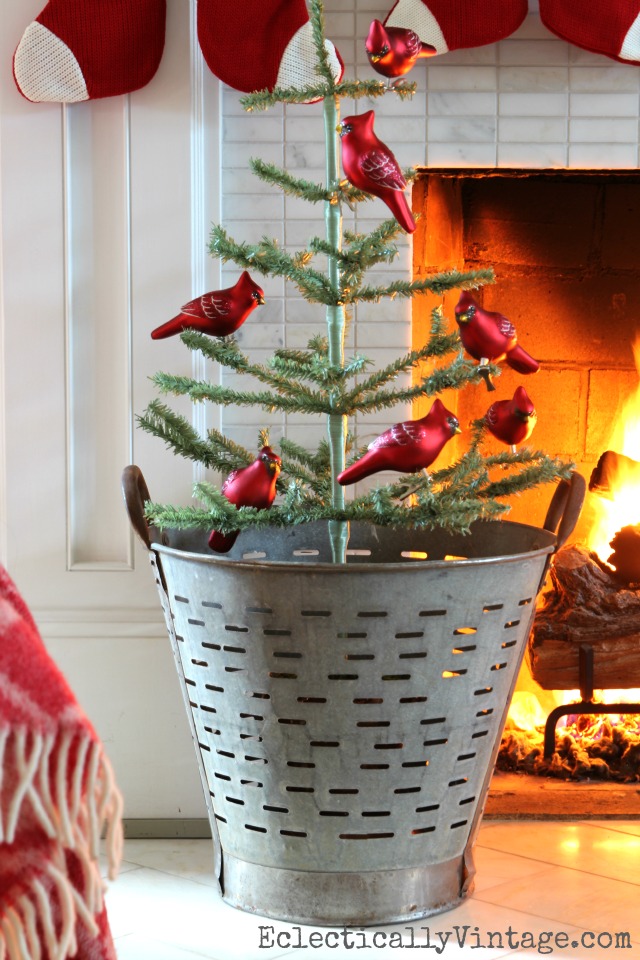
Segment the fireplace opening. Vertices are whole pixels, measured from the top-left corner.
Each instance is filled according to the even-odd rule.
[[[414,210],[423,213],[414,239],[414,271],[417,276],[448,269],[494,268],[496,282],[478,291],[477,298],[485,308],[501,312],[515,324],[521,345],[542,364],[539,372],[525,378],[506,367],[496,382],[497,393],[488,394],[482,385],[451,397],[462,426],[482,416],[494,398],[510,396],[523,381],[539,415],[529,445],[573,461],[588,480],[606,450],[640,463],[640,398],[638,402],[638,447],[623,443],[621,431],[640,379],[634,360],[634,344],[640,341],[640,248],[635,237],[640,211],[640,171],[423,169],[414,187]],[[532,645],[520,676],[503,744],[502,772],[496,773],[486,809],[491,816],[626,816],[640,812],[640,715],[600,715],[597,723],[567,710],[557,726],[553,759],[544,759],[544,723],[551,712],[565,702],[584,700],[584,662],[591,657],[594,700],[639,702],[640,689],[640,615],[636,635],[615,628],[582,656],[580,629],[571,627],[574,643],[564,643],[539,673],[539,649]],[[568,549],[590,555],[605,508],[602,496],[591,493]],[[541,525],[548,503],[550,492],[544,487],[517,498],[508,519]],[[413,346],[424,343],[432,308],[443,301],[429,295],[414,301]],[[564,598],[581,612],[593,602],[596,630],[607,620],[592,592]],[[601,530],[595,569],[611,577],[606,544]],[[452,317],[457,291],[444,301],[445,315]],[[613,569],[614,592],[635,590],[617,583]],[[634,553],[635,541],[627,537],[626,551]],[[640,486],[632,499],[640,505]]]

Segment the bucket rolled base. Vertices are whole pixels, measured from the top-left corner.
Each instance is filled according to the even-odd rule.
[[[368,926],[417,920],[451,909],[464,901],[471,891],[472,884],[463,893],[464,857],[457,857],[447,862],[414,868],[357,873],[301,871],[275,868],[247,862],[225,854],[223,876],[223,899],[232,906],[251,913],[294,923],[333,926]]]

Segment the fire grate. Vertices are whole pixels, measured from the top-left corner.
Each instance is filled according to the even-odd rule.
[[[579,672],[581,701],[559,706],[552,710],[548,716],[545,724],[543,757],[547,760],[551,759],[555,751],[556,726],[559,719],[564,716],[574,715],[593,715],[597,714],[612,715],[629,715],[640,714],[640,703],[629,702],[613,703],[602,703],[594,701],[594,650],[592,646],[585,644],[580,644],[578,652],[579,656]]]

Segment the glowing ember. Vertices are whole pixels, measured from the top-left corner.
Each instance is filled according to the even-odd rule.
[[[623,464],[614,480],[611,500],[598,497],[593,497],[594,521],[588,540],[588,547],[598,555],[605,562],[611,554],[610,542],[618,531],[628,525],[640,524],[640,498],[636,479],[630,484]],[[634,395],[625,404],[621,412],[614,419],[614,429],[607,447],[635,461],[640,461],[640,383]],[[637,369],[640,375],[640,336],[633,345],[634,358]]]
[[[504,771],[520,771],[543,776],[574,780],[591,779],[630,782],[640,781],[640,714],[570,714],[558,722],[556,729],[556,753],[547,761],[543,754],[544,725],[546,718],[534,694],[515,695],[497,760],[497,768]],[[597,702],[639,702],[640,690],[602,690],[596,695]],[[557,694],[559,703],[568,704],[581,700],[578,690]]]

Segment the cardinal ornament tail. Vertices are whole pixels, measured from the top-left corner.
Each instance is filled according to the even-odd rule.
[[[539,370],[540,364],[517,343],[506,355],[506,360],[507,364],[520,374],[531,374],[535,373]]]
[[[151,336],[153,340],[164,339],[173,336],[181,332],[188,324],[187,318],[180,314],[153,330]]]
[[[416,224],[412,213],[405,195],[402,191],[391,192],[383,198],[396,219],[400,225],[406,232],[410,233],[414,232],[416,228]]]
[[[380,467],[377,454],[373,452],[369,452],[361,458],[343,471],[338,475],[337,480],[343,486],[355,483],[379,471]]]
[[[238,532],[233,532],[230,534],[226,535],[214,530],[211,533],[208,539],[208,544],[211,549],[218,553],[225,553],[229,552],[235,543],[238,536]]]

